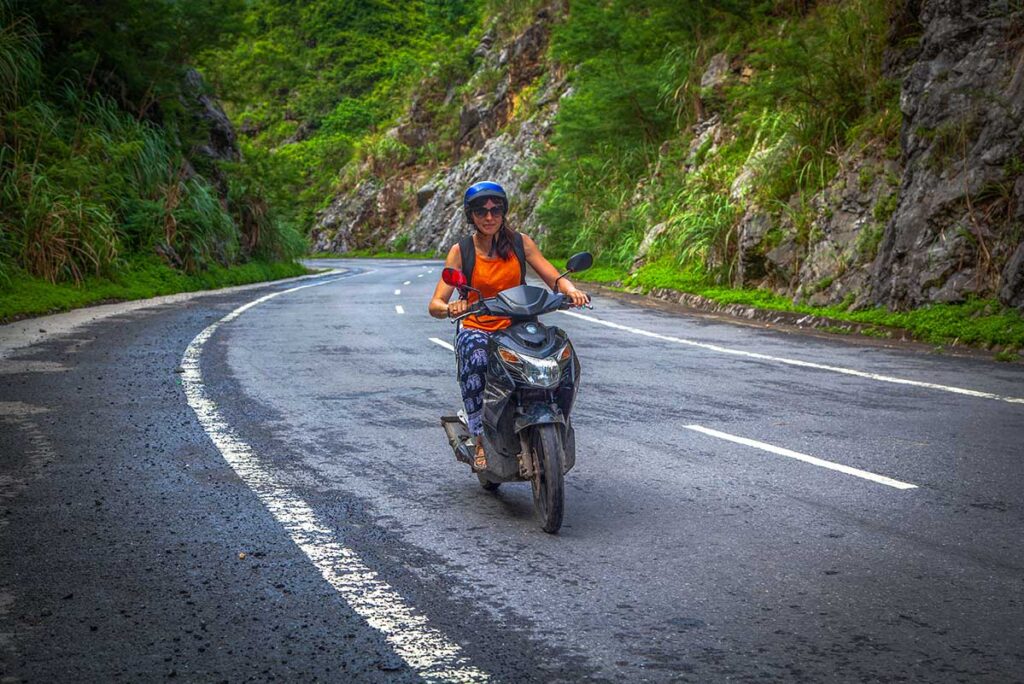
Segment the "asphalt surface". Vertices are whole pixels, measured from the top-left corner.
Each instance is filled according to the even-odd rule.
[[[301,501],[325,530],[318,538],[356,556],[433,630],[458,647],[463,662],[499,681],[1024,681],[1024,404],[1004,400],[1024,397],[1024,368],[989,362],[867,347],[686,317],[599,297],[587,315],[634,331],[560,313],[545,318],[570,332],[584,369],[577,409],[577,466],[567,477],[565,524],[557,537],[543,533],[533,518],[529,485],[513,483],[490,495],[451,454],[437,417],[459,408],[452,353],[429,339],[451,340],[452,326],[425,313],[439,270],[438,262],[350,261],[324,263],[347,272],[309,281],[323,284],[277,295],[220,324],[197,356],[203,392],[273,486],[261,489],[231,466],[187,398],[181,359],[198,333],[247,302],[298,285],[286,283],[132,310],[40,338],[0,359],[0,681],[137,681],[171,677],[192,681],[416,681],[424,671],[396,646],[394,630],[415,629],[418,622],[382,628],[300,545],[273,496]],[[902,489],[713,435],[747,439],[916,486]],[[786,359],[992,394],[992,399],[785,363]]]

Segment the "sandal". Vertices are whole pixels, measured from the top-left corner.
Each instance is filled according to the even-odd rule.
[[[473,471],[478,473],[487,470],[487,464],[486,455],[482,445],[479,440],[475,446],[475,454],[473,463],[471,467]]]

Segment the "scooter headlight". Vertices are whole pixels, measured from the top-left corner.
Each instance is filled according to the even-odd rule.
[[[539,359],[523,355],[519,355],[521,362],[518,368],[525,381],[532,385],[544,387],[552,387],[558,384],[560,379],[560,367],[558,362],[553,358]]]
[[[558,384],[560,380],[560,366],[563,358],[569,358],[566,353],[569,348],[568,344],[554,356],[541,359],[518,353],[504,347],[498,347],[498,355],[505,365],[511,367],[522,380],[531,385],[543,387],[552,387]]]

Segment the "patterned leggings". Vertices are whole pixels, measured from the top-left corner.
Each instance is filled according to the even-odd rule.
[[[474,436],[483,433],[482,419],[483,398],[488,356],[487,350],[489,334],[480,330],[469,328],[462,328],[457,337],[455,346],[457,357],[460,361],[459,368],[459,381],[466,412],[469,432]]]

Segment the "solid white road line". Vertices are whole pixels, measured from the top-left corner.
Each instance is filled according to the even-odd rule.
[[[396,305],[395,308],[397,314],[403,314],[405,313],[404,308],[400,305]]]
[[[487,673],[471,665],[461,653],[460,647],[428,624],[427,619],[410,605],[351,549],[342,544],[333,529],[319,520],[313,509],[270,470],[263,466],[253,450],[228,425],[206,392],[201,373],[200,358],[204,345],[222,324],[232,321],[248,309],[272,298],[306,288],[329,284],[345,278],[335,279],[275,292],[238,308],[205,329],[191,341],[182,360],[182,382],[187,400],[211,440],[242,481],[252,490],[289,535],[352,609],[365,619],[370,626],[382,633],[395,652],[426,681],[465,682],[482,682],[490,679]]]
[[[401,293],[401,289],[398,289],[394,290],[394,295],[400,295]]]
[[[454,347],[449,343],[440,339],[432,336],[429,340],[445,348],[450,351],[454,351]]]
[[[696,425],[686,425],[686,429],[698,432],[710,436],[759,449],[805,462],[810,464],[851,475],[902,490],[917,488],[917,485],[911,484],[873,473],[822,459],[754,440],[737,436]]]
[[[408,280],[403,282],[403,285],[408,285],[412,282]]]
[[[734,349],[656,333],[616,323],[571,311],[559,311],[564,314],[616,329],[648,337],[721,353],[774,362],[801,367],[832,372],[884,382],[937,390],[973,397],[997,400],[1009,403],[1024,404],[1024,398],[1011,396],[1007,396],[981,391],[889,376],[846,368]]]

